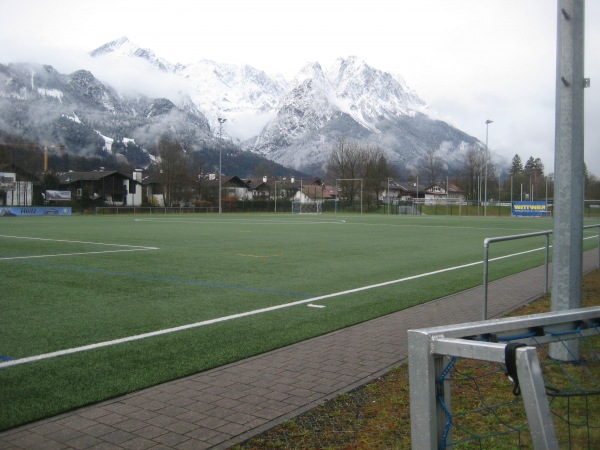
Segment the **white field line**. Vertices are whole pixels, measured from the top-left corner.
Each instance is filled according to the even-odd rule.
[[[0,258],[0,261],[25,259],[44,258],[50,257],[69,256],[95,254],[127,252],[151,250],[156,250],[160,249],[156,247],[138,246],[122,244],[106,243],[56,239],[29,237],[4,235],[0,235],[0,238],[4,238],[30,240],[56,242],[65,243],[84,244],[104,246],[121,247],[119,250],[110,250],[86,252],[80,252],[56,254],[38,255],[7,257]]]
[[[304,221],[280,219],[281,220],[257,219],[230,219],[224,220],[202,219],[193,220],[189,219],[165,218],[137,218],[133,221],[140,222],[152,222],[202,224],[234,224],[263,225],[273,225],[277,224],[288,225],[303,225],[326,224],[343,224],[359,226],[376,227],[410,227],[431,228],[466,229],[490,231],[495,230],[504,230],[529,232],[538,231],[527,228],[493,227],[460,226],[427,224],[419,223],[390,223],[386,224],[376,223],[354,222],[341,219],[328,221]],[[412,218],[405,218],[408,220],[414,219]]]
[[[122,338],[88,345],[27,357],[4,362],[0,362],[0,369],[66,355],[112,346],[158,336],[187,330],[206,326],[265,313],[304,304],[308,304],[328,299],[356,293],[440,274],[478,265],[483,264],[483,261],[479,261],[415,275],[399,279],[339,292],[269,307],[240,313],[180,326]],[[545,249],[545,247],[491,259],[488,261],[493,261],[522,254]]]
[[[493,227],[460,226],[446,225],[436,225],[417,223],[411,223],[402,224],[404,223],[392,224],[376,224],[356,222],[348,222],[349,225],[375,226],[378,227],[402,227],[425,228],[450,229],[464,229],[475,230],[492,231],[496,230],[509,231],[520,231],[527,232],[540,231],[526,228]]]
[[[185,219],[171,219],[153,218],[137,219],[137,218],[133,221],[140,222],[186,223],[191,224],[234,224],[263,225],[279,224],[288,225],[303,225],[326,224],[337,224],[346,223],[346,220],[322,221],[313,221],[283,220],[269,220],[265,219],[261,220],[257,219],[256,220],[250,219],[234,219],[224,220],[202,219],[195,220]]]
[[[149,248],[138,248],[130,249],[110,250],[102,251],[86,252],[82,252],[66,253],[58,254],[36,255],[24,256],[10,257],[6,257],[0,258],[0,261],[13,260],[44,258],[66,256],[88,255],[97,254],[117,253],[128,252],[142,251],[153,250],[157,250],[158,248]]]

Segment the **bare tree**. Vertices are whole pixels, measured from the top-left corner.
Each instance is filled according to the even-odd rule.
[[[327,166],[327,172],[330,179],[335,180],[340,180],[341,197],[345,200],[347,204],[352,204],[354,200],[358,198],[361,185],[360,181],[353,180],[362,180],[364,191],[364,200],[367,206],[378,205],[378,200],[384,183],[388,177],[393,177],[394,173],[388,164],[384,151],[379,147],[362,146],[354,142],[340,140],[332,151]]]
[[[419,162],[419,172],[425,175],[427,181],[430,185],[438,181],[440,177],[443,173],[445,168],[443,161],[436,150],[431,149],[427,150]]]
[[[186,193],[188,189],[193,181],[192,175],[188,169],[188,158],[186,153],[182,147],[180,142],[167,136],[162,136],[159,141],[158,148],[160,159],[159,167],[160,169],[160,177],[166,206],[172,206],[175,204],[180,204],[183,200],[187,200]]]
[[[463,164],[463,181],[465,188],[466,186],[467,197],[472,200],[478,198],[479,186],[483,173],[484,159],[484,155],[477,147],[468,147]]]
[[[365,152],[357,143],[344,140],[340,140],[333,149],[330,155],[327,165],[327,173],[331,180],[341,180],[339,186],[341,192],[339,193],[340,199],[344,199],[346,203],[352,204],[360,190],[360,181],[349,181],[363,178],[366,166],[366,157]]]

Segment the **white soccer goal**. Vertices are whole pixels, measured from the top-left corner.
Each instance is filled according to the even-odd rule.
[[[292,204],[292,214],[322,214],[322,201],[310,201],[306,202],[294,201]]]
[[[600,306],[533,315],[408,331],[411,423],[412,449],[469,448],[495,448],[503,441],[511,448],[553,449],[558,448],[597,448],[600,443],[600,421],[597,413],[600,399],[600,356],[598,350],[600,343]],[[550,357],[549,345],[565,345],[575,339],[581,352],[568,361],[559,361]],[[514,400],[509,403],[502,397],[494,397],[491,392],[498,389],[509,392]],[[470,360],[476,364],[467,365]]]

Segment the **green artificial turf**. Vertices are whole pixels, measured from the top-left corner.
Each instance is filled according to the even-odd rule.
[[[204,324],[196,328],[11,367],[0,368],[0,431],[33,420],[208,369],[364,321],[481,284],[482,264],[390,284],[381,284],[481,261],[484,238],[552,229],[552,221],[543,219],[429,217],[324,214],[320,216],[203,214],[197,215],[124,216],[86,216],[0,219],[1,308],[0,347],[1,359],[18,359],[198,323]],[[544,263],[543,250],[490,262],[490,281]],[[545,246],[545,237],[492,244],[490,259]],[[307,302],[319,303],[326,308],[308,308]],[[596,239],[586,240],[586,249],[598,244]],[[230,317],[215,324],[207,321]],[[255,312],[235,319],[230,316]],[[279,305],[280,309],[258,312]],[[320,300],[321,296],[344,293]]]

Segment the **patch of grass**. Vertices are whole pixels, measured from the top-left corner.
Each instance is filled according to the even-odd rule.
[[[407,449],[411,447],[410,432],[409,389],[408,366],[403,365],[373,382],[341,395],[298,417],[272,429],[234,448],[238,450],[259,449],[300,449],[311,448],[334,449]],[[461,375],[463,382],[452,386],[453,413],[457,414],[460,426],[477,428],[478,433],[494,435],[515,428],[522,428],[526,420],[521,398],[512,395],[512,384],[497,365],[461,359],[457,364],[457,370]],[[600,429],[592,428],[590,437],[585,426],[571,429],[570,436],[564,420],[554,420],[561,448],[587,448],[589,438],[593,446],[600,444]],[[470,449],[489,448],[498,449],[533,448],[527,427],[520,432],[504,436],[498,435],[486,440],[482,448],[479,442],[468,442],[452,448]],[[584,277],[583,292],[583,307],[598,306],[600,297],[600,270],[595,270]],[[587,407],[590,421],[597,426],[597,419],[600,415],[600,403],[597,395],[587,399],[583,397],[574,397],[570,399],[573,418]],[[513,316],[535,314],[551,311],[549,294],[513,312]],[[505,404],[493,413],[482,409],[481,397],[473,394],[475,379],[486,396],[485,401],[489,404]],[[566,411],[565,399],[553,399],[552,410]],[[578,374],[580,367],[574,366],[570,368],[571,376],[586,378],[587,374]],[[468,439],[468,433],[454,431],[454,440]],[[475,411],[477,413],[460,416],[460,412]],[[507,425],[499,427],[499,420]],[[595,348],[597,356],[600,348]]]

